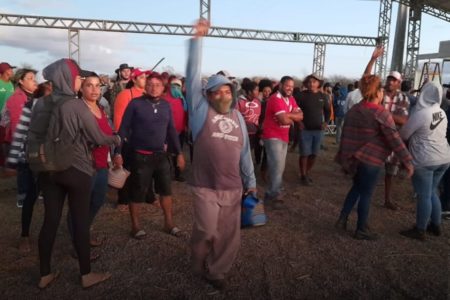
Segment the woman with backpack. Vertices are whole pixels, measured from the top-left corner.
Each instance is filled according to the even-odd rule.
[[[43,289],[49,286],[58,276],[58,272],[52,272],[50,264],[52,251],[66,196],[68,198],[69,210],[73,221],[74,243],[78,257],[81,276],[81,284],[83,288],[87,288],[106,280],[112,275],[108,273],[97,273],[91,272],[90,257],[89,213],[90,197],[90,189],[85,188],[91,186],[92,178],[95,172],[90,145],[105,145],[120,144],[120,138],[115,135],[106,135],[102,132],[88,106],[75,97],[81,86],[82,78],[88,76],[93,73],[81,70],[75,61],[70,59],[61,59],[46,67],[43,71],[44,78],[53,82],[53,92],[50,96],[39,99],[34,108],[31,120],[31,125],[36,124],[33,129],[41,127],[36,123],[43,115],[45,105],[53,104],[50,120],[41,120],[49,123],[45,132],[33,133],[33,139],[29,139],[29,148],[38,134],[45,140],[45,146],[50,142],[45,137],[52,136],[53,131],[59,132],[58,139],[60,145],[55,145],[55,149],[67,149],[66,153],[57,153],[61,156],[50,157],[51,153],[39,153],[39,155],[54,159],[56,165],[63,165],[70,158],[69,162],[70,166],[64,170],[42,171],[39,174],[40,185],[43,193],[45,210],[44,222],[39,236],[40,280],[38,287]],[[46,159],[43,164],[50,160]]]

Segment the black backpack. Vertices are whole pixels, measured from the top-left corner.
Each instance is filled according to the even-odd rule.
[[[31,170],[35,172],[56,171],[62,171],[67,169],[72,165],[74,155],[73,146],[76,140],[71,138],[64,126],[61,114],[61,107],[72,98],[63,98],[55,102],[51,95],[38,99],[34,107],[31,118],[30,123],[27,141],[27,159]]]

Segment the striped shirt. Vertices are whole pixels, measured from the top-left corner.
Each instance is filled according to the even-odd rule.
[[[32,109],[37,99],[32,100],[34,101],[28,101],[24,106],[21,113],[18,124],[13,134],[13,139],[11,143],[10,150],[7,159],[7,166],[11,168],[15,168],[18,163],[26,163],[26,142],[28,134],[28,131],[32,113]]]
[[[380,105],[373,104],[366,101],[362,101],[352,107],[346,116],[343,129],[340,147],[335,159],[347,172],[354,173],[359,162],[375,166],[382,166],[389,154],[393,151],[404,165],[410,165],[412,158],[405,145],[400,137],[391,114]]]

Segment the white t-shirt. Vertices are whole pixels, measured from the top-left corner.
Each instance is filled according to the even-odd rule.
[[[346,113],[350,110],[352,106],[360,102],[362,99],[363,98],[361,93],[360,89],[356,89],[347,94],[346,101],[345,113]]]

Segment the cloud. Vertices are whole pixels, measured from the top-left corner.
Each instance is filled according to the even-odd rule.
[[[32,65],[45,65],[57,59],[64,57],[68,57],[68,34],[66,30],[56,29],[26,28],[10,27],[0,27],[0,35],[2,38],[2,45],[13,49],[19,49],[25,52]],[[128,42],[125,34],[100,32],[80,31],[80,63],[81,67],[104,73],[113,73],[114,69],[122,62],[124,54],[129,53],[127,45]],[[48,58],[45,61],[34,62],[36,58],[42,59],[43,56]],[[139,50],[135,46],[133,51]]]

